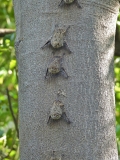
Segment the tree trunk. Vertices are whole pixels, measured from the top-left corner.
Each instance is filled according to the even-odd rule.
[[[114,83],[113,64],[115,32],[117,16],[119,9],[119,0],[93,0],[89,1],[85,0],[78,0],[83,9],[78,8],[75,4],[59,7],[60,0],[48,0],[44,1],[30,0],[14,0],[14,6],[17,32],[16,41],[16,53],[18,62],[19,78],[19,104],[20,150],[20,154],[21,160],[54,160],[50,157],[56,156],[56,160],[118,160],[117,151],[115,129],[115,120],[114,111],[115,107],[114,100]],[[41,50],[41,48],[49,38],[51,36],[56,24],[60,26],[70,26],[66,34],[65,38],[68,45],[73,54],[69,54],[64,48],[60,50],[58,49],[55,54],[57,55],[65,53],[63,65],[70,78],[66,79],[60,75],[56,77],[45,79],[45,75],[48,64],[53,55],[53,48],[47,47]],[[68,124],[62,119],[58,121],[53,121],[48,126],[49,111],[57,97],[58,90],[63,90],[66,96],[60,95],[60,99],[64,104],[64,109],[68,117],[72,123]]]

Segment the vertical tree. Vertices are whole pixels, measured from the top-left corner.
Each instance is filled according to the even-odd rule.
[[[14,6],[16,21],[17,32],[16,41],[16,54],[18,62],[19,78],[19,106],[20,138],[20,152],[21,160],[31,160],[42,159],[40,160],[50,159],[54,154],[57,158],[57,160],[65,159],[66,160],[79,160],[83,159],[88,160],[118,160],[117,153],[115,134],[114,103],[114,87],[113,64],[115,33],[116,22],[119,6],[119,0],[110,0],[102,1],[98,0],[90,1],[85,0],[79,2],[82,7],[81,9],[74,4],[58,7],[60,0],[43,1],[31,0],[21,1],[14,1]],[[73,54],[66,54],[68,53],[64,48],[55,52],[56,56],[65,52],[63,65],[70,78],[65,79],[61,76],[49,78],[47,81],[44,77],[49,60],[53,57],[53,48],[46,47],[45,49],[40,49],[50,35],[51,36],[56,24],[62,27],[65,26],[71,26],[70,27],[66,34],[65,38],[68,45]],[[68,117],[72,123],[68,125],[65,121],[60,120],[47,125],[47,123],[49,116],[49,111],[57,97],[58,90],[63,90],[66,95],[65,97],[61,95],[60,99],[64,104],[64,108]]]

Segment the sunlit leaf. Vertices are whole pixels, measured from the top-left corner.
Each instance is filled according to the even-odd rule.
[[[16,60],[11,60],[10,65],[10,69],[13,69],[16,65]]]

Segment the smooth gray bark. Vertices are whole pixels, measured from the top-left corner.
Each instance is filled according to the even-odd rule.
[[[114,82],[113,65],[114,47],[115,35],[116,21],[119,8],[119,4],[118,0],[78,0],[82,7],[82,9],[77,8],[75,4],[62,8],[58,8],[59,0],[14,0],[14,6],[17,32],[16,39],[16,51],[18,63],[19,77],[19,112],[20,134],[20,160],[50,160],[53,150],[58,157],[58,160],[118,160],[115,133],[115,120],[114,111],[115,107],[114,102]],[[73,54],[65,54],[63,64],[69,76],[68,80],[60,76],[54,79],[46,81],[44,78],[49,59],[51,59],[53,55],[51,49],[46,47],[44,50],[40,49],[40,48],[52,34],[55,24],[70,26],[70,27],[65,38]],[[63,89],[67,96],[67,97],[61,96],[61,100],[65,105],[65,112],[72,122],[69,126],[62,120],[51,125],[47,125],[48,116],[49,111],[53,103],[57,96],[56,95],[59,89]],[[59,51],[55,52],[58,56]],[[64,49],[59,52],[65,52]]]

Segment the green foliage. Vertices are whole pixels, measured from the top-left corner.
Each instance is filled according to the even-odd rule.
[[[0,28],[15,28],[14,17],[13,7],[12,0],[0,0],[0,20],[1,24],[0,22]]]
[[[115,72],[115,92],[116,106],[116,134],[117,138],[118,152],[120,156],[120,57],[116,57],[115,60],[115,70],[114,68]]]
[[[16,62],[14,46],[15,33],[10,33],[12,34],[6,34],[3,39],[2,37],[0,40],[0,69],[1,67],[0,74],[0,160],[19,160],[19,143],[17,130],[16,126],[16,124],[18,128],[18,96],[17,67],[17,62]],[[117,140],[118,150],[119,156],[120,154],[120,57],[115,57],[115,89],[116,109],[116,134]],[[15,27],[14,18],[14,14],[13,9],[12,0],[0,0],[0,28],[10,28],[14,29]],[[119,13],[117,24],[119,27],[119,33],[120,31],[120,15]],[[12,106],[12,110],[14,114],[14,120],[11,112],[10,105]]]
[[[19,158],[19,142],[15,125],[15,122],[18,126],[17,118],[18,120],[18,90],[17,73],[15,53],[14,46],[15,33],[10,33],[12,34],[6,34],[4,37],[0,38],[0,69],[1,67],[0,74],[0,160],[18,160]],[[14,14],[13,9],[12,0],[0,0],[0,28],[8,28],[15,29]],[[13,117],[11,112],[10,105],[11,105],[15,120],[16,121],[13,121]]]
[[[114,63],[115,65],[114,69],[115,73],[115,93],[116,107],[116,135],[117,139],[118,153],[120,156],[120,57],[115,57]],[[119,34],[117,35],[120,35],[120,14],[119,12],[117,23],[118,32]],[[117,38],[120,39],[120,37]]]

